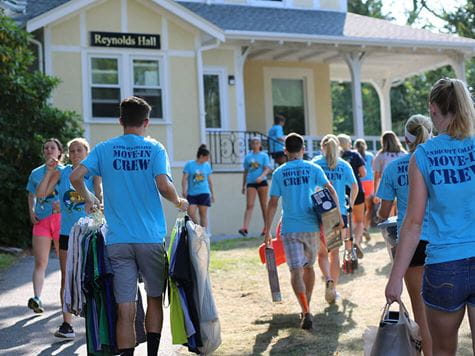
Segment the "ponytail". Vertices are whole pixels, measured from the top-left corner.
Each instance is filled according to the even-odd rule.
[[[471,95],[465,83],[458,79],[442,78],[434,85],[430,93],[429,102],[437,104],[438,107],[444,116],[449,113],[453,115],[453,118],[447,128],[447,134],[456,139],[463,139],[474,135],[475,116],[475,109]]]
[[[418,145],[425,142],[432,137],[432,124],[431,120],[427,117],[422,115],[412,115],[408,120],[405,125],[405,136],[410,152],[414,152]]]
[[[331,170],[335,169],[338,163],[339,151],[339,142],[336,136],[330,134],[324,137],[321,142],[321,147],[325,157],[328,166]]]
[[[197,157],[198,159],[202,156],[209,156],[210,152],[207,147],[206,144],[201,144],[198,149],[197,153]]]

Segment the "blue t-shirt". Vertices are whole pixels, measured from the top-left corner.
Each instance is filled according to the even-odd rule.
[[[36,204],[34,209],[35,213],[41,221],[54,213],[59,213],[59,206],[58,187],[56,184],[54,191],[50,195],[45,198],[36,198]],[[45,164],[43,164],[32,171],[29,177],[26,190],[36,196],[36,191],[37,187],[41,182],[45,174],[46,174],[47,168]],[[59,165],[57,169],[61,169],[63,167]]]
[[[266,166],[271,169],[270,164],[269,156],[262,152],[256,153],[252,152],[247,154],[244,160],[244,165],[243,163],[244,168],[247,172],[246,180],[246,184],[256,183],[256,179],[261,176]],[[264,180],[268,179],[264,176]]]
[[[365,154],[364,158],[365,162],[366,173],[365,177],[361,178],[361,181],[373,181],[374,179],[373,164],[374,155],[370,152],[366,151]]]
[[[384,170],[382,178],[376,194],[380,199],[392,201],[397,198],[397,226],[398,236],[399,236],[403,221],[406,213],[409,194],[409,185],[408,168],[410,159],[412,155],[411,154],[407,154],[389,163]],[[421,234],[421,240],[427,241],[425,234],[427,227],[428,217],[427,219],[428,203],[426,209],[426,213]]]
[[[272,196],[282,197],[282,234],[297,232],[319,232],[319,226],[317,220],[317,216],[313,209],[313,204],[310,196],[315,192],[317,187],[322,187],[329,183],[322,168],[308,161],[300,160],[294,160],[286,163],[277,168],[273,173],[270,194]]]
[[[343,215],[348,215],[345,198],[346,192],[346,187],[351,188],[352,184],[358,184],[352,168],[349,163],[340,158],[339,157],[335,169],[330,169],[326,160],[324,156],[317,156],[312,162],[320,166],[324,171],[326,176],[329,180],[337,193],[338,198],[339,202],[340,213]]]
[[[414,153],[417,165],[424,179],[428,192],[428,201],[429,205],[428,224],[426,235],[429,241],[426,263],[430,264],[458,260],[475,256],[475,226],[474,222],[475,210],[475,138],[469,138],[457,141],[444,133],[419,146]]]
[[[208,178],[212,172],[212,169],[209,162],[199,163],[195,160],[190,160],[184,165],[183,173],[188,174],[188,195],[192,196],[202,194],[211,194],[209,185]]]
[[[153,139],[131,134],[127,134],[108,140],[97,145],[82,163],[88,170],[90,176],[101,176],[103,184],[105,216],[108,225],[107,244],[128,243],[162,243],[166,234],[166,224],[161,201],[155,178],[159,175],[167,175],[171,181],[170,167],[167,154],[162,144]]]
[[[285,136],[283,131],[283,127],[282,126],[277,124],[272,126],[268,133],[269,138],[271,138],[271,140],[269,140],[269,151],[270,153],[279,152],[283,152],[284,150],[284,142],[278,139],[282,139]]]
[[[60,172],[60,178],[58,184],[58,189],[60,202],[61,216],[61,226],[60,235],[69,235],[72,226],[82,217],[86,216],[85,207],[85,199],[76,192],[70,182],[70,176],[73,170],[72,165],[66,165]],[[90,191],[94,193],[94,184],[92,175],[85,178],[85,184]]]

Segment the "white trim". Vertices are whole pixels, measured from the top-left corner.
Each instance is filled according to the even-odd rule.
[[[87,40],[87,29],[86,16],[85,11],[81,11],[79,15],[80,25],[80,46],[85,48],[88,45]]]
[[[161,50],[166,51],[170,50],[169,49],[169,37],[168,30],[169,26],[168,25],[168,21],[166,17],[165,16],[161,16],[161,38],[160,36],[161,44]]]
[[[81,46],[65,45],[52,45],[50,50],[53,52],[62,52],[77,53],[81,52]]]
[[[83,122],[90,125],[97,124],[111,125],[115,125],[119,124],[119,118],[98,118],[96,119],[88,119]],[[149,121],[149,125],[154,126],[171,126],[172,122],[168,121],[166,122],[160,119],[150,119]]]
[[[128,32],[128,15],[127,0],[121,0],[121,32]]]
[[[247,127],[246,118],[245,98],[244,81],[244,65],[248,54],[251,48],[247,48],[245,53],[243,54],[240,52],[242,51],[241,47],[234,47],[234,67],[235,75],[236,111],[237,129],[240,131],[246,131]]]
[[[348,4],[347,5],[348,0],[340,0],[340,10],[341,12],[345,12],[345,14],[348,10],[347,6]]]
[[[305,112],[305,135],[315,136],[317,132],[317,123],[318,119],[316,111],[314,79],[314,74],[312,69],[305,68],[285,67],[263,67],[264,86],[265,108],[265,114],[266,130],[269,130],[273,124],[273,111],[272,88],[272,79],[294,79],[303,81],[304,108]]]
[[[220,111],[221,121],[221,128],[206,128],[206,130],[229,130],[229,111],[228,88],[228,84],[227,82],[228,78],[228,74],[227,70],[225,66],[203,66],[203,81],[205,75],[218,75],[219,85]]]
[[[50,75],[54,74],[53,73],[52,64],[52,54],[51,50],[52,42],[52,35],[50,26],[48,26],[44,28],[44,36],[45,64],[45,74]]]
[[[167,52],[168,56],[174,57],[193,58],[194,58],[196,54],[195,53],[194,51],[180,50],[168,50]]]
[[[307,42],[310,40],[323,44],[339,45],[344,44],[361,46],[362,45],[367,45],[387,47],[389,43],[392,47],[405,47],[432,48],[437,49],[442,48],[475,51],[475,43],[468,43],[441,41],[420,41],[398,40],[393,39],[389,40],[355,37],[327,36],[299,34],[295,35],[288,33],[249,31],[224,30],[227,40],[239,39],[250,40],[263,40],[289,42]]]
[[[316,9],[320,10],[320,9],[321,3],[320,5],[320,0],[313,0],[313,8]],[[348,0],[344,0],[346,1]]]
[[[248,4],[252,6],[259,7],[281,8],[285,8],[289,6],[286,6],[287,1],[285,0],[276,0],[272,1],[266,0],[248,0],[247,3]]]
[[[26,27],[28,32],[32,32],[40,28],[45,27],[50,24],[65,17],[70,14],[83,8],[95,2],[97,0],[73,0],[59,6],[28,21]]]

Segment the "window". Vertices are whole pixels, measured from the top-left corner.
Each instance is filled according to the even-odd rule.
[[[160,83],[159,64],[159,60],[137,59],[133,59],[133,95],[144,99],[153,107],[150,116],[152,118],[163,118],[162,99],[162,91]]]
[[[205,101],[206,123],[206,128],[222,128],[221,106],[220,87],[220,78],[218,74],[205,74],[203,78],[204,78],[204,93]]]
[[[306,132],[305,121],[304,83],[304,79],[272,79],[272,91],[273,113],[274,115],[281,114],[286,117],[286,122],[284,128],[286,133],[295,132],[305,136]]]
[[[121,93],[119,75],[119,66],[117,58],[91,58],[91,92],[92,114],[93,117],[104,118],[119,118],[119,107],[121,99]]]

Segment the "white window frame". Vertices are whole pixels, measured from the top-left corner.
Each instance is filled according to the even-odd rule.
[[[118,118],[104,117],[93,117],[92,100],[92,88],[114,88],[119,89],[120,99],[124,97],[123,79],[122,70],[122,59],[120,55],[109,54],[99,53],[89,53],[88,58],[88,98],[89,106],[88,110],[91,121],[98,120],[112,120],[116,121]],[[92,78],[93,74],[92,61],[93,58],[102,59],[117,59],[118,79],[118,85],[104,84],[93,84],[93,80]]]
[[[221,128],[206,128],[206,131],[224,131],[229,130],[229,117],[228,113],[229,109],[228,92],[228,76],[227,71],[225,67],[217,67],[205,66],[203,69],[203,76],[202,80],[204,81],[204,75],[217,75],[219,79],[220,110],[221,120]]]
[[[162,66],[163,68],[164,63],[162,58],[158,56],[134,55],[129,55],[129,59],[130,71],[129,70],[130,95],[133,95],[134,90],[137,86],[134,83],[134,67],[133,60],[143,60],[156,61],[158,65],[159,87],[138,86],[138,88],[147,89],[160,89],[161,93],[162,117],[160,118],[154,118],[150,117],[151,121],[156,121],[163,122],[165,115],[165,107],[164,88],[163,71]]]

